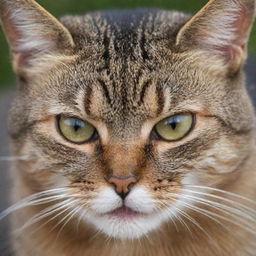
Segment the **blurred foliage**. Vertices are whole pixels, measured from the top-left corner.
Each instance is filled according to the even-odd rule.
[[[180,10],[191,13],[194,13],[202,7],[208,0],[95,0],[89,1],[83,0],[38,0],[39,3],[55,16],[59,17],[65,14],[82,14],[89,11],[109,9],[121,9],[128,8],[149,7],[153,7],[165,9],[173,9]],[[0,30],[0,88],[7,88],[7,85],[14,85],[15,78],[11,69],[10,61],[9,52],[2,30]],[[250,54],[255,55],[256,51],[256,26],[255,26],[252,34],[249,48]]]

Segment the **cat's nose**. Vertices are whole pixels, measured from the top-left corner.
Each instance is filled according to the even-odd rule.
[[[113,185],[117,194],[124,200],[125,198],[129,193],[132,187],[136,182],[137,184],[138,178],[134,175],[124,177],[120,177],[111,175],[107,180],[109,183]]]

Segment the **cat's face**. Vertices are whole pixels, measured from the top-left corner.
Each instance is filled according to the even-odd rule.
[[[252,14],[249,9],[234,12],[230,24],[239,28],[228,42],[231,31],[227,31],[227,36],[217,37],[218,29],[207,30],[205,42],[201,27],[210,26],[207,22],[210,10],[220,18],[222,12],[214,8],[215,0],[211,5],[207,7],[191,21],[184,26],[189,17],[179,13],[157,11],[126,13],[97,13],[80,18],[66,17],[62,21],[69,33],[58,22],[56,31],[60,30],[54,46],[45,43],[42,32],[37,42],[45,47],[55,47],[58,51],[39,52],[32,58],[26,51],[30,46],[32,51],[36,48],[27,43],[14,58],[15,68],[20,77],[19,93],[11,112],[10,127],[15,154],[26,157],[19,164],[19,168],[25,175],[28,185],[34,192],[48,189],[67,188],[62,193],[69,198],[69,209],[76,217],[94,225],[97,229],[112,237],[133,239],[141,237],[166,222],[191,210],[194,206],[199,186],[220,187],[231,182],[239,172],[240,166],[249,154],[252,133],[253,112],[244,88],[243,74],[239,71],[244,59],[244,43],[239,43],[247,36],[252,20]],[[14,3],[15,7],[25,18],[27,9]],[[211,45],[210,36],[214,38],[214,32],[218,40],[218,47]],[[226,0],[221,9],[225,15],[228,4],[233,1]],[[241,24],[241,16],[246,14],[248,18]],[[228,44],[238,42],[234,48],[224,45]],[[34,6],[37,21],[40,13]],[[4,17],[9,22],[14,18]],[[250,6],[253,1],[245,1]],[[6,26],[7,33],[12,28]],[[30,6],[35,4],[23,1]]]

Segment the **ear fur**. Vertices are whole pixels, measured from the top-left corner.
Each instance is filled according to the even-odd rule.
[[[178,34],[176,41],[176,45],[184,49],[203,51],[208,57],[214,57],[220,60],[221,65],[228,68],[229,72],[235,73],[241,69],[247,57],[247,43],[254,19],[255,11],[255,0],[210,0],[206,6],[202,9],[190,20],[185,24]]]
[[[12,53],[13,66],[16,73],[23,75],[32,72],[37,72],[44,61],[48,66],[54,62],[53,58],[49,59],[50,56],[59,59],[66,55],[70,55],[74,44],[72,37],[68,30],[55,18],[33,0],[0,0],[0,19]]]

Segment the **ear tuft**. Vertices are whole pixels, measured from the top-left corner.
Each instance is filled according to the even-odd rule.
[[[0,19],[12,53],[14,70],[19,74],[26,73],[33,70],[34,65],[39,64],[46,59],[46,56],[51,56],[69,55],[74,46],[74,43],[70,33],[62,24],[33,0],[0,0]]]
[[[228,67],[229,71],[236,72],[241,68],[244,63],[247,56],[247,44],[255,13],[255,0],[212,0],[189,21],[185,25],[180,31],[177,37],[176,44],[182,48],[205,51],[209,56],[213,55],[221,60],[222,64]]]

